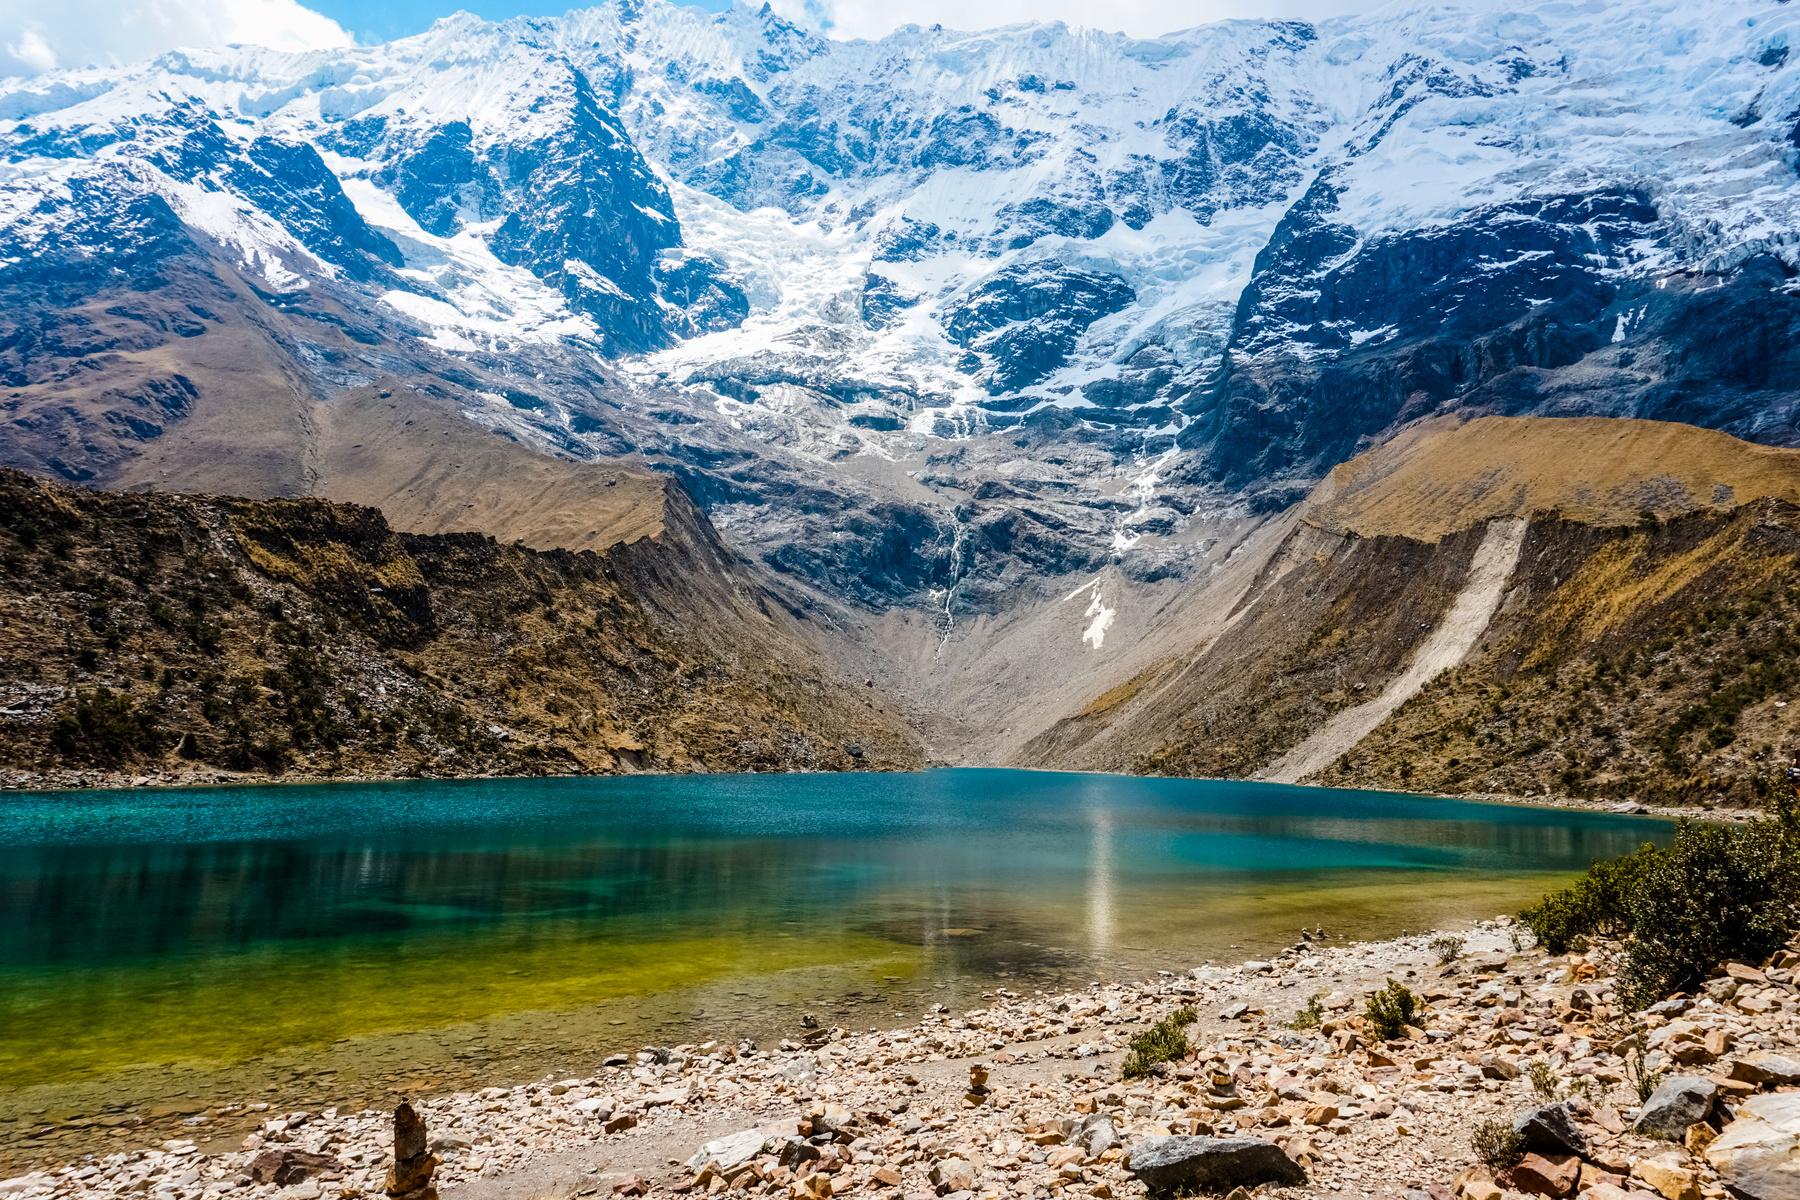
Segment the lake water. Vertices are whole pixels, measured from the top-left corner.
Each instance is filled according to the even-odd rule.
[[[0,795],[0,1161],[39,1161],[46,1153],[143,1134],[128,1119],[205,1120],[221,1101],[266,1099],[291,1107],[390,1102],[395,1095],[593,1068],[599,1052],[727,1037],[795,1035],[807,1010],[828,1024],[891,1027],[937,1003],[975,1007],[984,988],[1030,991],[1253,957],[1294,941],[1302,925],[1361,940],[1514,910],[1586,863],[1669,838],[1668,822],[1572,811],[1260,784],[983,770],[949,770],[907,775],[777,775],[461,781]],[[237,1137],[232,1121],[212,1118],[201,1132]]]

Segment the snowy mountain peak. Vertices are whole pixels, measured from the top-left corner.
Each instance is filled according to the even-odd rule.
[[[1800,62],[1789,62],[1797,15],[1779,2],[1406,4],[1322,23],[1231,21],[1145,39],[1051,23],[973,32],[905,27],[878,41],[835,42],[748,5],[717,15],[656,0],[620,0],[565,16],[491,24],[461,13],[395,44],[291,55],[248,47],[175,53],[123,70],[63,72],[0,84],[0,284],[25,289],[53,269],[71,303],[99,304],[119,277],[157,284],[215,254],[285,315],[340,331],[342,345],[281,334],[309,388],[383,371],[413,377],[505,434],[572,456],[638,452],[678,473],[752,551],[848,593],[971,595],[970,578],[1000,579],[1023,556],[1051,575],[1112,563],[1147,572],[1196,570],[1209,560],[1203,515],[1268,504],[1400,423],[1442,412],[1597,412],[1677,417],[1772,441],[1794,440],[1789,278],[1799,266]],[[50,386],[56,355],[12,350],[15,386]],[[869,515],[840,562],[820,531],[851,509]],[[879,525],[913,530],[885,550]]]

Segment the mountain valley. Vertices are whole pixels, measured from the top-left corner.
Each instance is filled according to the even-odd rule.
[[[1047,24],[971,33],[908,26],[877,42],[838,42],[747,6],[716,15],[655,0],[618,0],[562,17],[489,24],[463,13],[390,45],[292,55],[243,46],[0,82],[1,464],[87,493],[8,479],[9,645],[0,716],[20,732],[6,765],[30,772],[102,765],[49,739],[80,693],[105,685],[160,707],[159,762],[253,771],[287,718],[263,695],[225,724],[177,719],[205,700],[162,676],[259,680],[285,671],[283,621],[359,670],[316,702],[341,725],[403,659],[436,704],[519,734],[496,742],[285,744],[292,772],[846,768],[944,763],[1267,777],[1373,786],[1745,802],[1800,740],[1785,716],[1800,385],[1800,70],[1784,5],[1398,6],[1326,22],[1222,22],[1147,40]],[[140,613],[127,632],[79,613],[175,603],[148,574],[137,514],[180,535],[181,587],[219,575],[222,661]],[[437,615],[403,634],[354,629],[301,555],[407,575]],[[488,620],[485,591],[506,598],[494,634],[526,660],[451,635]],[[245,521],[271,521],[291,548],[264,562]],[[653,658],[637,699],[617,663]],[[575,674],[551,687],[535,673],[560,654]]]

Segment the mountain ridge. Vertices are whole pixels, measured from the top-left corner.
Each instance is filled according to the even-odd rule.
[[[244,402],[234,386],[179,367],[227,329],[191,307],[263,326],[262,370],[319,399],[380,377],[434,392],[482,425],[572,458],[635,456],[678,477],[747,552],[826,604],[931,606],[949,594],[969,617],[1010,603],[1013,565],[1048,582],[1114,561],[1139,574],[1203,570],[1182,530],[1233,503],[1273,512],[1338,462],[1431,414],[1603,415],[1685,420],[1779,445],[1795,442],[1795,148],[1781,113],[1800,108],[1800,64],[1787,61],[1792,18],[1782,6],[1393,6],[1362,18],[1215,24],[1147,40],[1047,24],[973,33],[908,28],[878,42],[837,43],[747,7],[714,16],[652,0],[494,26],[464,16],[392,45],[288,56],[254,49],[183,52],[125,69],[63,73],[0,85],[0,143],[11,165],[0,235],[19,308],[32,313],[47,278],[63,289],[55,309],[95,296],[87,321],[163,342],[133,370],[46,312],[41,334],[10,338],[11,417],[42,431],[5,447],[12,464],[108,484],[165,429]],[[118,245],[93,214],[138,211],[153,236]],[[901,465],[904,481],[846,467],[868,457]],[[49,271],[33,254],[56,242],[77,248]],[[70,403],[70,380],[108,385]]]
[[[1800,738],[1783,696],[1792,682],[1799,592],[1790,583],[1800,549],[1800,451],[1761,447],[1688,426],[1601,419],[1489,418],[1459,426],[1440,421],[1337,468],[1240,567],[1238,584],[1188,601],[1202,617],[1185,639],[1178,622],[1159,659],[1054,723],[1017,751],[1018,764],[1177,775],[1218,775],[1450,792],[1576,795],[1754,806]],[[1614,485],[1614,505],[1566,503],[1583,491],[1582,473]],[[1511,542],[1483,576],[1483,557],[1505,529]],[[1678,484],[1733,478],[1741,493]],[[1351,731],[1322,758],[1333,725]],[[1346,505],[1346,479],[1364,486]],[[1639,453],[1608,459],[1621,443]],[[1421,478],[1460,486],[1420,488]],[[1458,614],[1484,588],[1478,608]]]

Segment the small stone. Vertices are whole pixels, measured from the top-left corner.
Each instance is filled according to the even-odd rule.
[[[1585,1191],[1602,1184],[1607,1184],[1623,1188],[1627,1174],[1611,1172],[1593,1163],[1581,1162],[1579,1172],[1578,1189]]]
[[[720,1171],[727,1172],[750,1161],[762,1153],[769,1140],[758,1130],[752,1129],[706,1143],[685,1164],[689,1170],[697,1171],[709,1163],[715,1163]]]
[[[1126,1167],[1153,1193],[1209,1191],[1223,1192],[1237,1186],[1252,1187],[1268,1182],[1282,1187],[1306,1183],[1306,1175],[1297,1163],[1273,1143],[1259,1138],[1152,1137],[1143,1140],[1132,1150]]]
[[[246,1171],[253,1182],[265,1184],[273,1183],[279,1187],[290,1187],[329,1171],[340,1172],[344,1169],[342,1164],[331,1155],[290,1149],[270,1149],[258,1154]]]
[[[1630,1194],[1621,1187],[1610,1183],[1600,1182],[1590,1188],[1584,1189],[1581,1193],[1583,1200],[1631,1200]]]
[[[1531,1109],[1519,1115],[1513,1122],[1513,1130],[1525,1136],[1527,1150],[1539,1154],[1557,1156],[1570,1154],[1581,1156],[1587,1154],[1586,1140],[1576,1126],[1572,1112],[1566,1101]]]
[[[1676,1076],[1663,1082],[1644,1105],[1632,1128],[1638,1133],[1671,1141],[1681,1140],[1690,1124],[1706,1119],[1711,1111],[1719,1087],[1710,1080],[1695,1076]]]
[[[1778,1054],[1766,1052],[1753,1054],[1733,1062],[1730,1072],[1730,1078],[1759,1085],[1776,1084],[1789,1084],[1800,1082],[1800,1062]]]
[[[871,1174],[871,1182],[880,1186],[893,1188],[901,1186],[902,1177],[899,1171],[891,1167],[883,1166]]]
[[[1559,1197],[1567,1195],[1575,1190],[1580,1176],[1580,1159],[1573,1155],[1549,1157],[1529,1152],[1521,1162],[1510,1171],[1510,1181],[1515,1188],[1537,1195]]]
[[[1482,1074],[1486,1078],[1507,1081],[1519,1078],[1521,1070],[1515,1061],[1497,1056],[1485,1059],[1481,1065]]]
[[[958,1159],[945,1159],[933,1165],[927,1177],[940,1196],[972,1190],[974,1172],[968,1163]]]
[[[1078,1127],[1076,1141],[1085,1151],[1089,1158],[1097,1158],[1120,1144],[1119,1135],[1109,1114],[1097,1113],[1085,1118]]]
[[[1697,1177],[1694,1171],[1684,1165],[1679,1157],[1671,1155],[1640,1160],[1635,1166],[1634,1172],[1667,1200],[1702,1200],[1697,1184]]]

